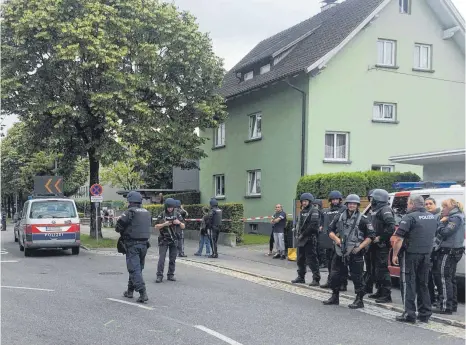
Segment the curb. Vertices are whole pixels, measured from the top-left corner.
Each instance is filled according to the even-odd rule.
[[[232,268],[216,264],[183,258],[177,258],[177,260],[182,261],[186,261],[203,264],[214,267],[229,270],[235,272],[244,274],[267,280],[286,284],[288,285],[302,288],[319,292],[324,292],[330,295],[329,290],[321,288],[313,287],[303,284],[294,284],[289,281],[284,280],[266,276],[250,272]],[[466,328],[466,324],[462,322],[454,320],[447,319],[433,315],[432,315],[430,319],[432,321],[464,329]],[[403,313],[405,311],[398,307],[392,305],[375,303],[374,301],[365,299],[363,303],[378,307],[382,309]],[[355,296],[351,296],[346,294],[340,294],[340,296],[346,299],[353,300]]]
[[[91,251],[91,249],[83,245],[80,245],[81,248],[87,251]]]

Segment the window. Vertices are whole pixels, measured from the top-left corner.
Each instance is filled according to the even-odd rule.
[[[36,201],[32,203],[29,217],[30,219],[53,218],[74,218],[77,216],[75,207],[73,201],[66,201],[48,200],[46,201]]]
[[[270,71],[270,67],[271,68],[270,64],[269,64],[262,66],[260,69],[260,74],[264,74]]]
[[[261,113],[257,113],[249,116],[249,139],[256,139],[261,138]]]
[[[411,0],[399,0],[399,5],[400,13],[405,14],[411,14]]]
[[[216,175],[215,174],[214,179],[215,197],[224,197],[225,195],[225,176],[223,175]]]
[[[414,68],[418,69],[429,70],[431,69],[431,47],[430,45],[420,44],[415,44],[414,63]]]
[[[246,81],[252,79],[254,75],[253,72],[254,71],[251,71],[244,74],[244,81]]]
[[[377,63],[378,65],[387,66],[395,66],[396,46],[396,42],[391,40],[378,40],[377,44],[378,54],[378,58]]]
[[[348,133],[328,132],[325,135],[325,160],[338,161],[348,161]]]
[[[256,170],[252,171],[248,171],[248,184],[247,195],[252,196],[257,195],[261,195],[261,170]]]
[[[214,147],[221,147],[225,145],[225,123],[221,123],[215,130],[214,128]]]
[[[371,170],[374,171],[389,172],[393,172],[394,170],[394,166],[390,165],[372,165]]]
[[[373,112],[373,120],[377,121],[394,122],[396,121],[396,104],[388,103],[374,103]]]

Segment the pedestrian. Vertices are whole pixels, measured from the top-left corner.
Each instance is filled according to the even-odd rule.
[[[218,254],[217,245],[222,219],[222,210],[218,206],[218,201],[215,199],[211,199],[210,202],[211,209],[208,215],[206,224],[209,237],[211,243],[212,251],[212,255],[209,256],[209,258],[218,258]]]
[[[177,233],[179,233],[179,228],[184,229],[185,225],[181,216],[176,210],[176,204],[175,200],[171,198],[166,198],[164,206],[164,211],[158,216],[157,220],[158,224],[155,226],[160,232],[158,239],[159,251],[159,258],[158,262],[156,283],[161,283],[163,280],[163,275],[167,250],[169,255],[169,263],[167,275],[167,280],[172,281],[176,281],[175,276],[174,278],[176,260],[178,247],[177,242]]]
[[[401,256],[401,289],[404,311],[402,315],[396,317],[397,321],[401,322],[416,323],[416,294],[417,296],[417,303],[418,319],[422,322],[427,322],[432,315],[431,302],[428,287],[428,279],[431,263],[431,255],[433,247],[433,242],[437,226],[437,221],[435,216],[428,212],[425,208],[423,196],[418,195],[411,195],[408,200],[407,213],[402,219],[395,233],[396,238],[393,248],[393,264],[398,265],[400,261],[399,254],[403,244],[404,246]]]
[[[177,229],[178,231],[177,235],[178,239],[178,256],[181,257],[187,257],[184,252],[184,230],[180,227]],[[176,211],[180,214],[183,219],[183,223],[184,222],[188,215],[188,213],[183,207],[180,200],[175,200],[176,204]]]
[[[301,211],[298,217],[296,225],[297,246],[298,252],[297,259],[298,271],[297,269],[298,277],[291,282],[294,283],[305,283],[306,267],[308,266],[311,268],[313,279],[309,286],[319,286],[320,278],[318,255],[317,251],[318,235],[320,224],[320,216],[318,210],[312,207],[312,203],[314,200],[314,196],[310,193],[303,193],[300,197],[301,207]]]
[[[324,305],[338,305],[341,284],[340,279],[346,279],[348,275],[348,266],[351,275],[355,290],[356,297],[353,303],[349,305],[349,308],[356,309],[364,307],[363,299],[365,291],[363,275],[364,269],[364,255],[365,249],[372,241],[375,237],[375,232],[371,223],[359,210],[360,203],[360,197],[355,194],[351,194],[346,197],[345,203],[348,208],[337,216],[329,226],[329,237],[335,242],[335,254],[333,258],[331,276],[330,280],[332,291],[332,295],[328,300],[323,302]]]
[[[458,300],[457,302],[457,288],[456,273],[457,265],[464,253],[465,223],[464,209],[462,204],[452,198],[442,201],[442,212],[440,221],[436,232],[435,261],[435,265],[433,269],[434,278],[439,289],[439,308],[434,309],[432,312],[449,315],[457,311]]]
[[[281,258],[282,260],[286,259],[285,250],[285,243],[284,234],[286,223],[286,214],[283,210],[282,205],[278,204],[275,207],[275,212],[273,216],[271,221],[272,225],[272,230],[274,238],[274,241],[276,249],[276,255],[272,258],[277,259]]]
[[[371,243],[368,247],[364,256],[365,264],[366,269],[364,275],[365,286],[366,294],[373,294],[374,283],[376,280],[375,266],[376,260],[376,250],[377,246]],[[367,197],[369,202],[371,203],[373,193],[375,189],[371,189],[368,193]],[[371,212],[369,210],[368,215],[368,219],[372,222]],[[377,291],[379,290],[379,286],[380,285],[376,284]]]
[[[199,247],[198,251],[193,255],[198,256],[202,256],[202,253],[204,245],[206,246],[206,256],[210,256],[211,249],[209,237],[208,237],[206,224],[208,216],[209,210],[207,207],[203,207],[203,213],[204,213],[200,226],[200,236]]]
[[[438,287],[435,286],[435,281],[433,275],[432,269],[435,265],[435,260],[436,256],[434,250],[431,255],[431,268],[429,273],[428,288],[432,306],[436,306],[438,300],[437,295]],[[437,222],[439,222],[441,215],[441,210],[437,207],[435,199],[431,197],[425,199],[425,207],[427,211],[432,214],[436,217]]]
[[[323,227],[322,232],[319,237],[320,242],[320,246],[324,247],[325,249],[327,261],[328,274],[326,283],[319,286],[322,288],[330,288],[330,279],[331,267],[334,254],[335,253],[333,241],[329,238],[329,226],[336,217],[346,210],[346,206],[342,204],[343,198],[342,192],[334,190],[330,192],[328,196],[328,200],[330,204],[330,207],[323,210]],[[344,279],[340,279],[342,286],[340,287],[340,291],[347,291],[347,278],[342,278]]]
[[[142,195],[134,190],[127,194],[127,200],[129,204],[129,209],[123,212],[116,225],[115,231],[120,233],[122,243],[124,248],[123,251],[126,252],[126,263],[129,276],[128,285],[127,289],[124,293],[124,297],[133,298],[133,292],[137,291],[140,295],[136,302],[145,303],[148,299],[145,284],[142,273],[144,267],[147,251],[150,246],[149,240],[151,235],[151,214],[145,209],[141,207],[142,201]]]
[[[376,284],[378,289],[376,293],[368,296],[370,298],[375,299],[375,303],[387,303],[392,302],[391,295],[391,279],[388,267],[388,259],[390,247],[390,238],[393,234],[395,229],[395,220],[393,212],[389,205],[389,195],[387,191],[382,189],[375,189],[372,195],[371,204],[371,220],[376,233],[376,237],[373,242],[375,258],[375,276]]]

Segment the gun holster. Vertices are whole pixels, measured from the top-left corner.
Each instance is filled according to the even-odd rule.
[[[125,254],[127,253],[125,242],[123,237],[121,236],[120,236],[117,243],[117,249],[118,253]]]

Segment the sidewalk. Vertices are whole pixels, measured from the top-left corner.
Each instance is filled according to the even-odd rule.
[[[219,259],[210,259],[204,256],[198,257],[193,255],[198,249],[198,242],[185,240],[185,254],[188,255],[188,260],[214,265],[225,268],[249,273],[278,280],[289,282],[297,276],[297,269],[296,262],[285,260],[274,259],[265,255],[268,251],[268,245],[240,246],[235,248],[223,246],[219,246]],[[458,312],[451,315],[434,315],[444,319],[452,320],[465,323],[465,304],[458,304]],[[392,292],[392,297],[393,303],[386,304],[384,308],[397,308],[402,309],[402,303],[401,294],[398,286],[394,286]],[[103,229],[103,236],[107,238],[113,238],[117,239],[119,235],[112,229]],[[150,242],[152,246],[150,251],[158,255],[157,237],[153,235]],[[342,293],[354,299],[354,288],[352,282],[348,281],[348,292]],[[321,269],[321,283],[326,282],[328,274],[327,269]],[[306,276],[306,281],[310,282],[312,280],[310,271]],[[89,233],[89,228],[82,227],[83,233]],[[321,291],[326,291],[330,294],[330,290],[318,288]],[[370,299],[365,298],[366,303],[370,303]]]

